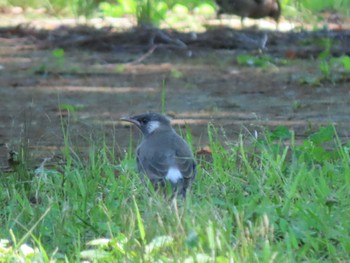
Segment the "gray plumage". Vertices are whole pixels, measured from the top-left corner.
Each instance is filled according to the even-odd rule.
[[[281,14],[281,6],[279,0],[215,0],[219,8],[218,15],[225,13],[228,14],[234,14],[240,16],[242,21],[246,17],[257,19],[265,17],[269,17],[273,18],[277,23],[279,19]]]
[[[137,166],[142,179],[146,176],[156,188],[160,185],[165,186],[169,182],[174,193],[179,193],[183,196],[186,196],[186,191],[191,184],[196,174],[196,164],[191,151],[185,140],[179,136],[171,126],[169,119],[163,115],[156,113],[146,113],[126,118],[121,119],[135,124],[140,129],[143,134],[143,139],[141,143],[137,148]]]

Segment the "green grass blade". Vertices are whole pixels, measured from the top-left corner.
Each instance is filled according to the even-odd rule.
[[[133,200],[135,208],[135,211],[137,216],[137,220],[139,232],[141,240],[144,245],[146,244],[145,236],[146,236],[145,230],[142,218],[140,214],[139,209],[135,198],[133,195]]]

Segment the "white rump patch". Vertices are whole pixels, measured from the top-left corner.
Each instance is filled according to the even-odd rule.
[[[152,133],[154,131],[159,128],[160,124],[159,121],[150,121],[149,123],[148,121],[147,128],[148,133]]]
[[[171,167],[168,171],[167,176],[166,174],[166,179],[171,181],[171,182],[175,184],[179,181],[178,180],[183,178],[181,173],[178,168]]]

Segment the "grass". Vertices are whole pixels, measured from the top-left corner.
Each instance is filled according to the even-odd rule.
[[[322,128],[299,144],[295,144],[293,132],[282,126],[259,137],[241,135],[238,141],[219,141],[216,127],[208,126],[212,160],[198,160],[198,175],[188,200],[167,201],[155,193],[147,194],[136,173],[132,155],[128,151],[123,160],[115,160],[113,151],[103,142],[92,144],[85,159],[74,151],[66,131],[65,165],[54,168],[46,167],[45,162],[35,171],[27,171],[24,164],[17,165],[13,173],[1,175],[0,188],[2,207],[0,211],[0,261],[23,260],[48,262],[52,260],[75,262],[83,259],[110,262],[209,262],[339,262],[348,260],[350,248],[350,193],[350,144],[341,144],[332,126]],[[188,131],[187,138],[192,139]]]

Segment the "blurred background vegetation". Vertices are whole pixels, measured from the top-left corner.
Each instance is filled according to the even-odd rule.
[[[14,7],[20,7],[25,12],[32,9],[42,9],[44,13],[53,16],[66,16],[83,17],[88,19],[94,17],[111,17],[136,16],[138,24],[145,23],[157,25],[166,17],[169,12],[184,14],[211,15],[215,14],[216,6],[214,0],[106,0],[25,0],[0,0],[0,9],[3,10]],[[345,15],[349,15],[350,5],[350,0],[280,0],[283,10],[283,16],[287,18],[292,18],[299,15],[298,13],[307,13],[338,12]]]

